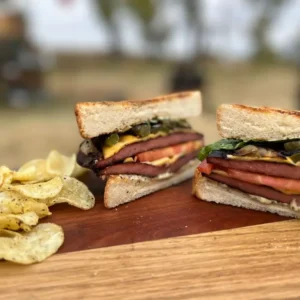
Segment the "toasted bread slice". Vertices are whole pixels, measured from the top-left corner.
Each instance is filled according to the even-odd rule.
[[[271,141],[293,139],[300,138],[300,111],[287,110],[265,107],[253,107],[244,105],[232,104],[222,104],[217,110],[217,126],[220,135],[225,138],[232,138],[246,140],[258,140]]]
[[[200,172],[196,169],[195,174],[193,181],[193,194],[198,198],[205,201],[212,202],[240,207],[255,210],[267,212],[274,213],[287,217],[300,218],[300,212],[297,212],[289,207],[280,203],[265,204],[258,201],[256,196],[251,195],[230,187],[224,184],[210,179],[202,176]],[[261,198],[267,201],[268,199]]]
[[[183,118],[194,117],[200,115],[202,108],[201,95],[199,91],[190,91],[186,92],[178,93],[158,97],[150,100],[134,101],[110,102],[89,102],[79,103],[76,105],[75,112],[80,133],[83,138],[92,138],[104,134],[108,134],[112,132],[121,132],[127,130],[133,125],[141,123],[156,117],[167,118]]]
[[[200,163],[196,160],[193,160],[185,166],[179,171],[170,177],[163,179],[151,178],[143,176],[131,175],[119,175],[109,176],[105,187],[104,198],[104,205],[108,208],[112,208],[125,203],[130,202],[134,200],[157,191],[164,189],[170,186],[175,185],[188,179],[192,177],[194,173],[195,167]]]

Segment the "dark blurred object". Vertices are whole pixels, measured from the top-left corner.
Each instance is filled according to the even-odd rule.
[[[173,74],[171,78],[171,92],[175,92],[191,90],[202,90],[205,82],[204,79],[204,74],[203,74],[199,71],[198,71],[196,67],[190,63],[184,63],[177,65]]]
[[[12,10],[8,4],[4,6],[1,2],[0,23],[0,101],[5,105],[15,108],[23,108],[28,106],[33,101],[39,101],[44,98],[42,69],[38,57],[38,53],[29,42],[25,35],[25,23],[23,17],[17,12]]]
[[[206,89],[207,83],[206,76],[203,70],[197,68],[197,64],[194,62],[188,62],[186,63],[181,63],[177,65],[172,73],[170,80],[170,86],[169,91],[173,93],[173,92],[177,92],[193,90],[200,90],[202,95],[203,105],[203,111],[207,111],[209,107],[206,93]]]

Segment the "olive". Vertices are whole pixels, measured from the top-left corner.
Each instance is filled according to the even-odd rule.
[[[292,141],[290,142],[286,142],[284,145],[284,149],[287,151],[292,151],[299,150],[300,148],[300,141]]]
[[[146,123],[138,125],[137,125],[132,128],[133,133],[138,136],[141,137],[145,137],[149,135],[151,130],[150,123]]]
[[[109,135],[105,140],[105,146],[106,146],[110,147],[118,143],[119,141],[119,135],[117,133],[113,133]]]

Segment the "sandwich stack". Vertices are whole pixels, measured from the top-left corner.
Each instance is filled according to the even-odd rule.
[[[186,118],[199,116],[201,112],[201,94],[197,91],[192,91],[163,96],[148,100],[136,101],[106,102],[95,102],[77,103],[75,112],[80,133],[84,140],[81,144],[77,157],[77,161],[81,166],[93,170],[98,177],[106,181],[104,196],[104,203],[107,208],[111,208],[173,185],[192,177],[195,169],[198,164],[197,155],[203,144],[203,135],[192,129]]]
[[[300,214],[300,112],[266,107],[253,107],[242,105],[232,105],[224,104],[217,109],[217,125],[219,133],[224,139],[200,149],[199,156],[201,163],[196,170],[193,185],[193,193],[202,200],[279,214],[285,216],[299,218]]]

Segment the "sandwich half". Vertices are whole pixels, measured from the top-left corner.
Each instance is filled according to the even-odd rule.
[[[201,94],[197,91],[192,91],[163,96],[148,100],[137,101],[77,103],[75,112],[80,133],[85,140],[81,143],[77,157],[77,162],[83,167],[91,169],[97,176],[106,181],[104,196],[104,203],[107,208],[112,208],[183,181],[192,177],[198,163],[197,156],[199,150],[203,145],[203,135],[195,131],[190,125],[186,118],[200,116],[202,107]]]
[[[288,217],[300,218],[300,112],[264,107],[253,107],[242,105],[235,105],[223,104],[217,110],[217,124],[219,133],[224,139],[202,148],[198,157],[201,163],[196,170],[193,183],[193,194],[202,200],[274,213]]]

